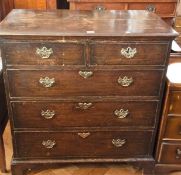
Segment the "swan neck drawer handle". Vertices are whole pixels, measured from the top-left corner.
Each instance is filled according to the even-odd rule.
[[[79,104],[75,107],[82,110],[86,110],[90,108],[93,104],[91,103],[77,103]]]
[[[123,87],[129,87],[134,81],[132,77],[129,78],[126,76],[125,75],[122,79],[121,75],[118,79],[118,84],[119,84]]]
[[[156,12],[156,8],[155,5],[151,4],[147,5],[146,9],[148,12],[152,12],[155,13]]]
[[[57,143],[53,140],[45,140],[47,141],[43,141],[42,144],[45,148],[50,149],[52,149],[56,144]]]
[[[39,83],[44,87],[48,88],[52,87],[55,83],[55,78],[54,78],[44,77],[46,78],[41,78],[39,79]]]
[[[128,116],[129,112],[128,108],[127,110],[122,109],[118,110],[118,109],[114,111],[115,116],[117,116],[117,118],[122,119],[126,118]]]
[[[43,59],[48,59],[53,53],[53,49],[51,48],[49,49],[45,47],[41,47],[43,48],[37,48],[36,51],[37,56],[38,55]]]
[[[42,110],[41,112],[41,116],[45,118],[46,119],[52,119],[55,115],[55,111],[54,110],[50,111],[52,110],[45,110],[47,111]]]
[[[115,147],[121,147],[126,144],[126,139],[114,139],[113,138],[112,143]]]
[[[106,10],[106,8],[105,7],[101,5],[97,5],[95,8],[95,10],[96,10],[100,12]]]
[[[121,55],[125,57],[126,58],[130,59],[134,57],[136,55],[137,51],[137,49],[135,48],[127,47],[126,49],[124,48],[121,49]]]

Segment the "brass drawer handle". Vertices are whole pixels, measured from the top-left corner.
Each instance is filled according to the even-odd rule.
[[[53,78],[46,77],[44,78],[40,78],[39,83],[43,85],[44,87],[49,88],[53,86],[55,82],[55,79]]]
[[[50,149],[52,149],[56,144],[57,143],[53,140],[46,140],[48,141],[43,141],[42,144],[45,148]]]
[[[118,79],[118,84],[119,84],[124,87],[128,87],[134,82],[132,77],[129,78],[126,76],[125,75],[122,79],[121,75]]]
[[[121,109],[119,110],[115,110],[114,113],[119,119],[122,119],[127,117],[129,113],[129,112],[128,108],[127,110]]]
[[[121,55],[122,55],[127,58],[130,59],[134,57],[137,52],[137,49],[135,48],[127,47],[126,49],[124,48],[121,49]]]
[[[113,138],[112,143],[115,147],[121,147],[126,143],[126,139],[114,139]]]
[[[176,159],[180,159],[181,157],[181,151],[178,147],[176,150]]]
[[[91,103],[78,103],[78,106],[75,107],[83,110],[86,110],[90,108],[93,104]]]
[[[78,133],[79,136],[84,139],[88,137],[90,134],[90,132],[85,132],[87,133]]]
[[[147,4],[146,10],[150,12],[156,12],[156,8],[155,5],[151,4],[149,4],[148,6]]]
[[[95,10],[99,11],[103,11],[107,9],[105,7],[101,5],[97,5],[95,8]]]
[[[42,49],[38,48],[36,50],[36,54],[40,56],[42,59],[48,59],[51,55],[52,53],[53,55],[53,49],[51,48],[49,49],[45,47],[40,48]]]
[[[91,71],[79,71],[79,75],[84,78],[86,79],[92,76],[93,74],[93,72]]]
[[[48,110],[44,111],[42,109],[41,114],[41,116],[45,118],[46,119],[52,119],[55,115],[55,111],[54,110],[52,111]]]

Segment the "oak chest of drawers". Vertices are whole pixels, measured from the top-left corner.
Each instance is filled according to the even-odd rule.
[[[22,175],[26,170],[43,166],[50,166],[68,162],[78,163],[83,162],[127,162],[135,164],[144,168],[144,174],[153,174],[154,161],[153,152],[160,113],[166,69],[171,42],[178,34],[153,13],[145,11],[107,11],[103,13],[87,11],[39,11],[13,10],[0,26],[0,34],[6,89],[13,139],[14,154],[12,164],[12,175]]]
[[[96,10],[100,11],[109,10],[146,10],[148,11],[157,13],[160,16],[168,23],[171,25],[173,25],[176,12],[176,9],[178,0],[68,0],[70,3],[70,9],[73,10]]]
[[[166,94],[165,102],[164,106],[163,115],[160,127],[158,144],[157,147],[157,152],[156,156],[157,160],[156,170],[157,174],[168,174],[172,172],[179,171],[181,171],[181,130],[180,132],[181,126],[181,107],[180,109],[181,103],[181,84],[180,78],[177,77],[181,66],[181,63],[174,63],[169,65],[168,72],[168,78]]]

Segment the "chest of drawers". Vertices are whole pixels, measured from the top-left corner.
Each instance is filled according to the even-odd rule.
[[[153,173],[154,167],[153,151],[159,118],[165,80],[165,73],[172,39],[178,34],[154,14],[146,11],[106,11],[102,13],[95,11],[49,11],[13,10],[0,26],[0,37],[4,69],[7,98],[12,131],[14,152],[12,164],[12,175],[21,175],[28,169],[44,167],[70,162],[76,163],[85,162],[126,162],[135,164],[144,168],[144,174]]]
[[[160,16],[169,24],[172,25],[174,22],[174,18],[176,13],[176,9],[178,0],[68,0],[70,3],[70,9],[73,10],[96,10],[100,11],[107,10],[148,10],[148,11],[157,13]]]
[[[180,120],[181,112],[181,100],[180,98],[181,94],[181,90],[180,77],[178,82],[178,78],[173,78],[178,76],[180,71],[179,70],[181,66],[181,64],[179,63],[174,63],[170,65],[169,64],[168,73],[168,80],[166,94],[165,102],[164,106],[163,115],[160,127],[159,139],[157,147],[157,161],[156,170],[157,174],[168,174],[172,172],[179,171],[181,170],[181,165],[180,167],[181,159],[181,141],[180,143],[181,137],[181,131],[180,133],[181,125],[181,118]]]

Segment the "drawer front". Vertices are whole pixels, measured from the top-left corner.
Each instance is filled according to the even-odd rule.
[[[125,10],[126,6],[126,3],[105,3],[99,2],[101,3],[92,3],[88,2],[87,4],[87,2],[85,3],[77,2],[79,3],[74,3],[74,7],[73,8],[77,10],[99,10],[97,11],[106,10]],[[70,5],[71,7],[71,4]]]
[[[180,117],[176,117],[172,116],[173,117],[168,117],[168,121],[167,122],[165,131],[164,138],[175,139],[181,139],[181,115]]]
[[[181,118],[181,91],[171,91],[170,98],[170,103],[168,115],[171,116],[175,116],[173,115],[180,116]]]
[[[95,131],[93,132],[89,131],[77,132],[46,132],[42,133],[38,132],[31,132],[15,133],[15,136],[17,155],[14,156],[23,157],[43,157],[47,158],[52,157],[54,158],[59,157],[102,157],[100,156],[109,157],[127,158],[136,157],[141,157],[145,155],[151,155],[151,151],[150,147],[152,135],[152,132],[144,131]]]
[[[104,43],[106,44],[100,43],[95,43],[91,44],[91,64],[96,65],[96,64],[101,65],[151,65],[161,65],[165,64],[166,54],[165,50],[167,50],[169,46],[165,43],[159,43],[154,44],[146,43],[138,43],[134,42],[136,43],[124,43],[120,44]],[[149,51],[152,50],[152,52]]]
[[[159,162],[164,163],[176,164],[180,164],[181,162],[181,142],[176,142],[178,143],[163,143],[161,146],[161,150],[159,160]]]
[[[154,125],[155,116],[157,109],[157,102],[150,101],[136,102],[127,102],[129,101],[121,102],[87,102],[16,102],[12,103],[12,109],[13,109],[15,128],[53,128],[58,129],[61,127],[104,127],[108,126],[111,127],[115,126],[133,127],[153,127]]]
[[[6,56],[7,65],[84,65],[85,63],[85,51],[84,44],[76,43],[54,43],[48,42],[42,43],[22,42],[19,42],[15,43],[6,43],[3,50],[4,52],[5,58]]]
[[[162,70],[146,70],[142,71],[130,70],[132,71],[124,70],[111,70],[77,71],[68,71],[64,70],[60,71],[30,71],[26,70],[20,71],[9,70],[8,74],[10,86],[10,93],[11,97],[49,97],[78,96],[110,96],[114,95],[125,96],[158,96],[160,91],[160,83],[162,82],[163,72]]]
[[[70,4],[70,8],[75,10],[147,10],[152,12],[156,12],[158,14],[162,16],[174,16],[176,11],[176,2],[138,2],[120,2],[114,3],[116,2],[109,3],[95,2],[89,3],[91,2],[75,2],[77,3],[72,3]]]
[[[130,3],[129,6],[129,10],[147,10],[152,12],[156,12],[158,15],[163,16],[174,16],[176,11],[176,4],[178,3],[174,2],[170,2],[158,3],[153,3],[149,2],[147,3]]]

